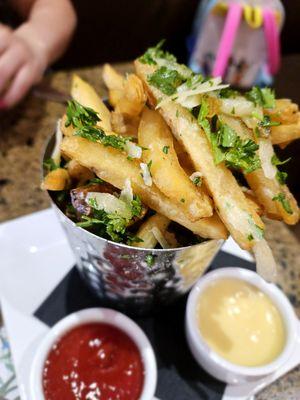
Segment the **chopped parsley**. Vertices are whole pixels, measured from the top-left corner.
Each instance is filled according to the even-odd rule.
[[[249,234],[247,238],[249,242],[250,241],[253,241],[254,240],[254,236],[251,234]]]
[[[289,214],[293,214],[293,210],[292,209],[290,203],[286,198],[285,194],[281,192],[276,196],[272,198],[273,201],[277,201],[280,202],[285,211]]]
[[[105,146],[109,146],[117,149],[124,150],[126,144],[131,138],[124,138],[120,136],[116,135],[106,135],[104,131],[99,127],[95,126],[98,121],[100,120],[96,112],[90,108],[82,106],[81,104],[74,100],[68,102],[67,111],[66,110],[67,117],[66,126],[72,125],[75,129],[74,134],[75,136],[79,136],[94,142],[99,142]]]
[[[273,126],[276,126],[280,125],[280,122],[274,121],[271,120],[270,116],[266,115],[265,116],[264,114],[262,122],[261,120],[258,125],[261,127],[265,128],[269,128]]]
[[[226,88],[224,88],[219,91],[219,97],[224,99],[229,98],[233,98],[238,96],[239,94],[239,92],[235,90],[228,87]]]
[[[277,166],[283,165],[287,163],[291,160],[291,157],[285,160],[281,161],[276,154],[274,154],[271,159],[272,165]]]
[[[286,172],[280,171],[278,170],[276,174],[276,178],[280,185],[284,185],[285,184],[288,177],[288,175]],[[285,159],[287,160],[282,161],[278,158],[276,154],[275,153],[272,157],[271,161],[273,165],[277,167],[285,164],[291,160],[291,158]]]
[[[168,154],[169,150],[169,147],[171,146],[164,146],[162,150],[165,154]]]
[[[280,185],[285,185],[286,181],[288,177],[288,174],[286,172],[278,171],[277,170],[276,177],[276,178]]]
[[[98,235],[102,237],[110,239],[116,242],[124,242],[130,244],[133,242],[141,241],[142,240],[134,236],[127,232],[127,228],[129,224],[130,220],[121,216],[117,213],[107,213],[106,211],[97,209],[97,203],[96,199],[89,199],[89,204],[92,208],[92,217],[83,215],[81,217],[81,221],[77,223],[77,226],[84,228],[89,228]],[[131,209],[132,217],[140,215],[142,210],[142,205],[141,201],[138,196],[134,196],[134,197],[131,203]]]
[[[157,65],[156,59],[164,59],[171,62],[176,62],[177,60],[175,56],[166,51],[162,50],[162,48],[165,42],[165,40],[161,40],[155,47],[150,47],[139,59],[140,62],[144,64],[155,65]]]
[[[260,106],[267,109],[274,108],[275,106],[275,95],[274,90],[273,90],[269,88],[260,88],[255,86],[249,91],[245,94],[245,96],[248,100],[253,102],[255,105]]]
[[[212,131],[210,124],[207,118],[208,112],[208,103],[204,100],[201,105],[198,117],[198,123],[204,130],[212,148],[215,163],[218,164],[224,161],[228,167],[240,170],[247,174],[255,170],[260,168],[261,164],[258,156],[256,153],[259,147],[253,140],[249,139],[242,140],[236,133],[235,131],[215,116],[213,119],[213,125],[215,125],[215,132]]]
[[[194,185],[199,187],[200,186],[202,185],[202,178],[199,176],[198,176],[193,179],[193,183]]]
[[[184,79],[177,71],[172,69],[168,69],[166,66],[162,66],[156,71],[152,74],[148,76],[148,80],[149,84],[150,84],[158,89],[163,93],[169,96],[173,95],[176,91],[178,86],[179,86],[183,83]]]
[[[152,254],[148,254],[145,258],[145,262],[147,263],[148,267],[152,267],[155,263],[155,256]]]
[[[87,184],[89,185],[96,184],[101,184],[105,182],[100,178],[96,177],[91,179],[90,179]]]
[[[43,163],[43,166],[44,168],[47,172],[48,173],[61,167],[60,166],[59,164],[58,166],[52,158],[48,158],[50,159],[46,159]]]
[[[80,128],[84,126],[95,126],[100,119],[97,112],[90,108],[82,106],[80,103],[75,100],[72,100],[68,102],[66,113],[67,119],[65,125],[67,127],[71,125],[75,128]]]
[[[185,199],[183,198],[182,197],[180,201],[183,203],[185,203]]]
[[[152,160],[150,160],[147,164],[148,169],[150,173],[151,176],[151,171],[150,171],[152,164]]]

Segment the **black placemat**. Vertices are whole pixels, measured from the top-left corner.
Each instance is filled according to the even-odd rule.
[[[156,395],[163,400],[189,400],[193,399],[208,400],[221,400],[223,395],[225,384],[213,378],[200,368],[193,358],[186,343],[184,328],[184,318],[187,295],[171,306],[166,307],[150,316],[140,318],[132,318],[137,322],[147,335],[155,351],[158,368],[158,382]],[[91,307],[95,307],[104,305],[88,289],[82,280],[75,266],[63,279],[36,311],[34,315],[50,327],[64,317],[75,311]],[[236,266],[254,269],[254,264],[242,259],[221,251],[214,260],[211,269],[227,266]]]

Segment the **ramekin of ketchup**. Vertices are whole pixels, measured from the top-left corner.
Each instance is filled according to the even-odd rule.
[[[110,309],[100,308],[94,308],[77,312],[68,316],[55,325],[43,340],[36,353],[30,373],[31,400],[152,400],[156,389],[157,371],[154,353],[150,343],[143,331],[130,319],[123,314]]]

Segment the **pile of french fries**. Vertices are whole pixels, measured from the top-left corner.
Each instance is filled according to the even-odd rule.
[[[85,184],[89,180],[96,176],[119,190],[123,190],[129,180],[133,193],[139,197],[144,205],[155,212],[147,215],[138,226],[136,235],[140,240],[132,245],[147,248],[155,248],[158,243],[165,248],[178,245],[168,230],[171,221],[175,221],[202,238],[225,239],[230,234],[243,249],[253,250],[257,257],[273,264],[264,238],[264,226],[262,216],[284,221],[288,224],[296,224],[300,218],[297,203],[284,182],[279,182],[276,174],[277,168],[272,161],[275,156],[272,143],[283,147],[300,137],[300,114],[297,105],[286,99],[276,100],[273,108],[254,108],[260,111],[262,117],[272,121],[269,135],[256,135],[253,123],[259,117],[243,118],[240,112],[235,113],[235,107],[240,108],[246,100],[240,96],[230,101],[222,100],[212,91],[196,93],[197,98],[209,105],[207,122],[216,114],[220,122],[235,132],[241,140],[250,140],[257,145],[256,153],[261,165],[253,171],[238,171],[243,180],[243,184],[226,162],[216,163],[205,125],[191,111],[189,104],[196,99],[192,89],[181,102],[182,93],[169,96],[149,79],[164,65],[174,69],[183,67],[173,61],[169,63],[160,56],[153,62],[146,63],[142,58],[135,61],[135,72],[122,77],[112,66],[106,64],[103,69],[103,79],[107,87],[110,109],[104,103],[93,88],[78,76],[73,77],[71,92],[72,97],[79,105],[95,111],[100,118],[94,126],[106,135],[124,138],[139,150],[133,155],[124,148],[120,149],[77,135],[75,127],[67,123],[67,115],[62,116],[59,129],[63,137],[53,155],[57,163],[65,159],[65,166],[51,171],[44,179],[43,188],[52,191],[68,190]],[[228,108],[231,103],[235,106],[228,113]]]

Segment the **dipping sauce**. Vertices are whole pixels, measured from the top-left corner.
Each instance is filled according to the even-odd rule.
[[[133,341],[122,331],[108,324],[92,323],[80,326],[70,331],[53,346],[44,365],[43,378],[43,387],[46,400],[139,400],[142,391],[144,379],[144,369],[139,350]]]
[[[212,349],[226,360],[238,365],[252,367],[265,365],[276,359],[283,350],[286,340],[285,329],[281,314],[268,296],[256,287],[240,279],[225,278],[217,280],[206,288],[200,295],[197,308],[198,327],[203,338]]]

